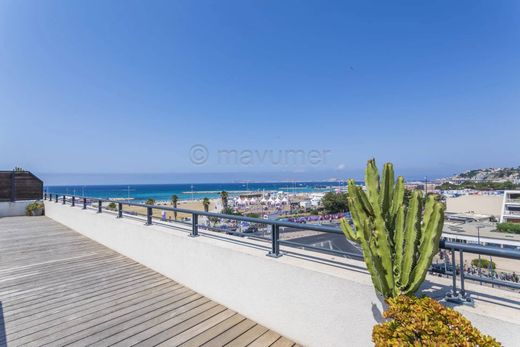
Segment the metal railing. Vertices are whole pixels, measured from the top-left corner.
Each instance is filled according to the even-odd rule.
[[[103,202],[116,203],[115,211],[117,218],[123,218],[123,205],[145,208],[145,225],[153,225],[153,211],[156,210],[176,212],[191,215],[191,228],[189,236],[194,237],[199,236],[199,227],[209,231],[224,231],[229,234],[252,237],[256,239],[271,241],[270,249],[267,255],[276,258],[282,256],[280,245],[353,258],[363,259],[363,254],[322,248],[287,240],[280,240],[280,228],[291,228],[299,230],[307,230],[330,234],[343,235],[342,229],[316,224],[306,224],[250,217],[238,215],[232,215],[156,205],[150,205],[126,201],[79,196],[44,193],[44,199],[64,204],[70,203],[71,206],[76,206],[78,201],[84,210],[89,206],[94,207],[98,213],[103,213]],[[520,260],[520,250],[507,249],[440,240],[439,249],[449,250],[451,254],[451,263],[452,271],[445,271],[444,274],[452,276],[452,288],[445,298],[450,301],[462,303],[472,301],[464,287],[465,279],[469,279],[484,283],[516,289],[520,289],[520,284],[514,282],[497,280],[480,276],[475,276],[464,273],[464,252]],[[243,222],[268,225],[270,229],[270,239],[252,234],[247,234],[227,229],[221,229],[199,224],[199,216]],[[455,257],[455,251],[459,252],[460,264],[458,272]],[[457,275],[459,271],[461,289],[457,290]],[[429,269],[434,272],[434,269]]]

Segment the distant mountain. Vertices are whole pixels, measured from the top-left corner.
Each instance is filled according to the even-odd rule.
[[[510,181],[516,183],[520,182],[520,166],[515,168],[496,168],[476,169],[467,171],[456,175],[451,177],[451,180],[462,181],[488,181],[501,182]]]

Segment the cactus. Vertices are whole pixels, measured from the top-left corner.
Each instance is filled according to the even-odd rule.
[[[342,230],[348,239],[359,244],[376,290],[385,297],[393,297],[403,294],[411,294],[418,290],[425,277],[434,255],[438,252],[439,241],[443,226],[445,205],[438,201],[436,194],[432,194],[424,198],[421,191],[415,189],[406,207],[404,200],[404,179],[400,175],[395,181],[394,176],[393,164],[385,163],[381,181],[374,158],[368,162],[365,175],[366,192],[351,179],[348,183],[348,201],[354,228],[344,218],[341,222]]]

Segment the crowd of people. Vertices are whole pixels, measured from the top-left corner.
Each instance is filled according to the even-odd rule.
[[[479,268],[475,266],[471,265],[464,264],[464,273],[469,275],[480,276],[497,280],[502,281],[508,281],[518,283],[520,282],[520,277],[517,273],[513,271],[512,273],[501,271],[497,271],[491,268]],[[443,267],[449,271],[451,271],[452,267],[452,263],[451,259],[450,252],[443,250],[439,250],[439,256],[442,262],[441,263],[437,263],[433,266],[435,267],[438,273]],[[456,271],[458,275],[460,272],[460,265],[456,264]]]

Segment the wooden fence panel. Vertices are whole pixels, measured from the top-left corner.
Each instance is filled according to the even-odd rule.
[[[0,174],[0,201],[34,200],[43,199],[43,182],[37,177],[30,172],[22,171],[18,172],[6,171],[2,171]]]

